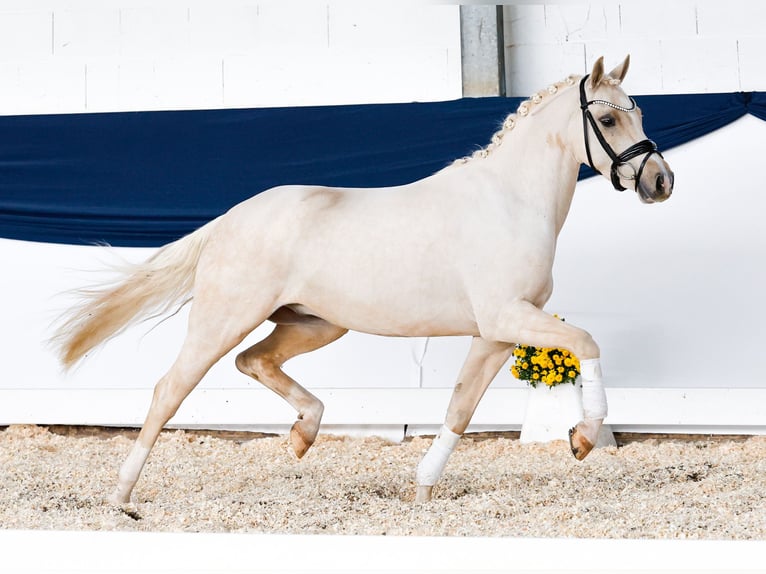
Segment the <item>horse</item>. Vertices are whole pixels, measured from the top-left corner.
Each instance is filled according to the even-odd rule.
[[[444,422],[416,469],[415,503],[426,503],[487,387],[518,344],[567,349],[580,358],[583,416],[569,432],[570,449],[579,461],[592,450],[607,409],[601,371],[599,346],[588,332],[542,311],[553,289],[552,268],[558,236],[568,214],[581,163],[610,179],[618,191],[631,187],[644,204],[663,202],[672,194],[674,175],[654,143],[643,132],[640,109],[621,87],[630,63],[629,57],[607,74],[601,57],[586,76],[572,75],[534,94],[509,115],[485,147],[420,180],[400,186],[362,189],[296,185],[275,187],[250,197],[181,239],[166,245],[145,261],[123,269],[118,282],[81,291],[81,299],[63,317],[52,337],[65,370],[80,361],[88,352],[142,319],[169,314],[190,302],[187,332],[175,361],[156,384],[144,424],[119,473],[111,504],[127,504],[159,433],[210,368],[265,320],[275,324],[270,335],[236,355],[236,368],[280,395],[298,412],[288,438],[296,457],[301,458],[315,441],[324,409],[323,402],[281,370],[286,360],[334,342],[350,330],[396,337],[471,336],[470,350],[458,376]]]

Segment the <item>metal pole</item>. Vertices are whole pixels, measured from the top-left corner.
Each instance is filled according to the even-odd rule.
[[[460,5],[463,90],[463,97],[506,96],[504,53],[503,20],[503,6]]]

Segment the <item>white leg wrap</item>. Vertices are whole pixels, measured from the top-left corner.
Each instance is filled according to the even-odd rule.
[[[438,435],[435,437],[431,446],[419,464],[417,470],[416,478],[418,486],[434,486],[441,476],[448,459],[460,439],[460,435],[456,434],[443,425]]]
[[[582,387],[582,393],[584,417],[586,420],[603,419],[607,416],[608,410],[606,396],[602,383],[600,359],[589,359],[580,361],[580,367]]]

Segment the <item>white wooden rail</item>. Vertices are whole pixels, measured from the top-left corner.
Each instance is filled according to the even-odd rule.
[[[615,432],[687,433],[694,434],[766,434],[766,388],[673,389],[629,388],[609,388],[607,392],[610,413],[607,421]],[[431,434],[441,425],[451,393],[449,389],[376,388],[372,389],[317,389],[313,391],[326,403],[322,431],[337,434],[374,434],[396,439],[407,434]],[[151,397],[150,389],[46,389],[0,390],[0,425],[23,423],[56,425],[141,426]],[[281,399],[266,389],[199,389],[193,391],[168,426],[183,428],[232,429],[285,433],[294,420],[295,412]],[[478,408],[469,431],[519,430],[523,421],[527,397],[526,389],[489,389]]]

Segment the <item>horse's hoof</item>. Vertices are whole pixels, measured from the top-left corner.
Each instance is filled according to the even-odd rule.
[[[424,486],[420,485],[416,487],[415,503],[417,504],[426,503],[431,501],[432,495],[433,486]]]
[[[579,431],[577,427],[574,427],[569,430],[569,442],[572,453],[577,460],[581,461],[590,453],[594,446],[594,445],[591,441],[587,439],[583,433]]]
[[[122,493],[120,489],[118,489],[109,496],[107,500],[108,504],[113,506],[120,507],[126,505],[130,503],[130,495],[128,492],[127,496]]]
[[[305,427],[306,420],[298,420],[293,425],[290,432],[290,441],[294,452],[298,459],[302,458],[313,444],[316,437],[316,430],[312,433],[307,433]]]

